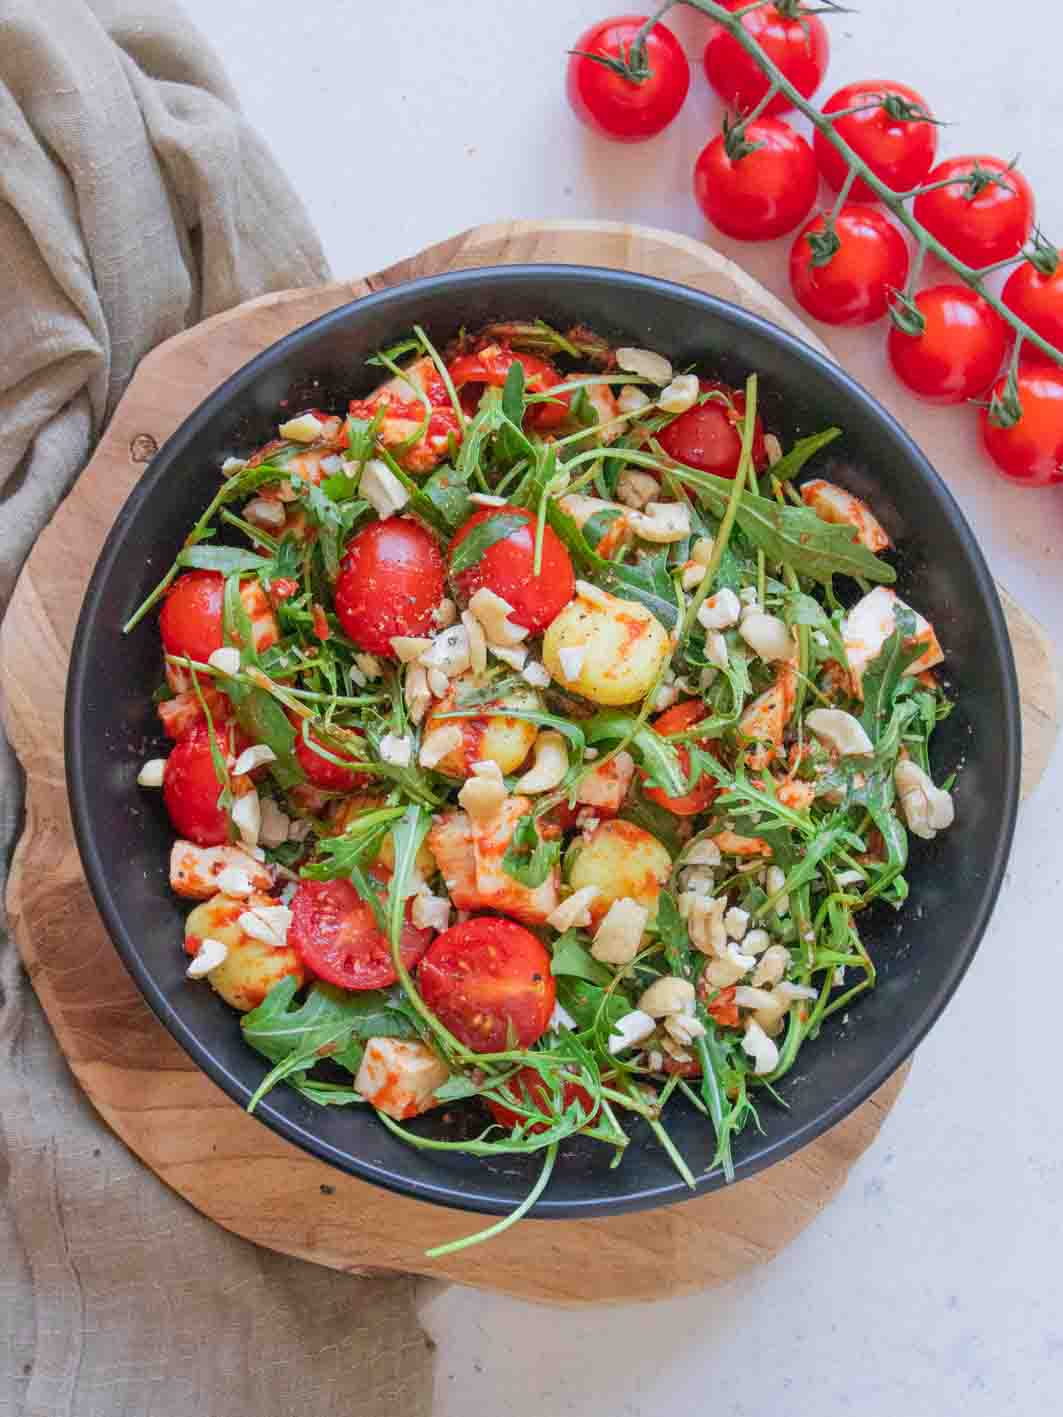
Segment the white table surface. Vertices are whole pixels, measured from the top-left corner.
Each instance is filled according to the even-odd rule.
[[[1053,1071],[1062,1029],[1053,976],[1063,960],[1063,754],[1057,753],[1049,777],[1022,812],[1010,871],[991,929],[959,993],[918,1054],[912,1078],[877,1143],[857,1165],[844,1192],[776,1262],[721,1291],[645,1306],[562,1313],[458,1288],[428,1288],[422,1317],[439,1345],[436,1410],[440,1417],[506,1412],[510,1417],[690,1413],[893,1417],[991,1417],[1059,1411],[1063,1345],[1063,1232],[1058,1201],[1063,1175],[1063,1125]],[[710,236],[690,192],[695,155],[718,127],[718,110],[699,69],[705,21],[691,12],[674,21],[694,67],[692,90],[680,119],[663,136],[638,147],[611,146],[580,129],[563,100],[564,50],[608,8],[592,0],[410,0],[376,4],[313,0],[184,0],[186,8],[223,57],[248,113],[299,187],[338,277],[367,273],[475,223],[509,217],[564,216],[630,219],[707,237],[786,299],[786,240],[761,248]],[[954,127],[942,133],[949,152],[1021,153],[1046,231],[1063,243],[1063,89],[1058,75],[1063,18],[1055,0],[1006,5],[979,0],[894,0],[830,19],[835,59],[821,98],[851,79],[893,77],[912,83]],[[980,454],[969,410],[922,413],[919,433],[929,455],[952,453],[950,480],[998,575],[1063,645],[1063,490],[1022,492],[995,478]],[[883,379],[881,327],[827,338],[856,377],[885,385],[890,406],[911,424],[913,403]]]

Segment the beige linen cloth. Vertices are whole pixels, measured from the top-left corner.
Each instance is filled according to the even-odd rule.
[[[320,282],[328,270],[301,203],[237,108],[234,94],[207,44],[168,0],[0,0],[0,615],[26,552],[84,464],[139,360],[157,343],[196,321],[265,291]],[[5,1417],[318,1417],[424,1413],[430,1400],[430,1353],[413,1314],[413,1281],[354,1279],[258,1249],[203,1219],[139,1164],[95,1116],[70,1075],[22,973],[0,917],[0,1416]],[[20,787],[13,758],[0,733],[0,890],[19,821]]]

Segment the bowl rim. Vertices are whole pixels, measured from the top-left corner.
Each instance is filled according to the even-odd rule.
[[[354,311],[378,310],[421,293],[471,288],[500,281],[541,285],[544,281],[589,280],[695,302],[710,316],[769,339],[840,386],[899,443],[911,472],[929,481],[973,572],[985,614],[985,627],[1003,663],[1003,715],[998,748],[1006,785],[993,852],[985,865],[986,889],[965,950],[956,953],[931,1000],[877,1065],[798,1129],[735,1164],[735,1181],[746,1179],[805,1147],[862,1105],[912,1054],[954,995],[981,942],[1000,893],[1015,826],[1020,788],[1021,730],[1018,684],[1011,643],[996,586],[973,532],[949,488],[905,429],[842,365],[760,315],[679,282],[606,267],[559,263],[485,266],[422,277],[350,301],[283,336],[238,369],[191,411],[158,451],[127,498],[106,537],[86,589],[72,643],[66,690],[64,740],[67,787],[75,838],[89,889],[121,960],[159,1021],[202,1071],[240,1105],[245,1107],[252,1090],[221,1063],[176,1013],[140,955],[112,893],[93,831],[92,786],[85,771],[85,695],[89,664],[86,643],[119,554],[124,532],[155,488],[209,420],[276,363],[290,357],[331,328],[346,325]],[[357,1178],[428,1203],[488,1214],[505,1214],[513,1207],[511,1201],[445,1180],[431,1184],[340,1150],[270,1106],[267,1097],[253,1116],[293,1145]],[[679,1176],[665,1184],[636,1189],[623,1197],[550,1201],[549,1190],[528,1214],[534,1218],[570,1219],[624,1213],[704,1195],[722,1185],[718,1170],[700,1177],[691,1191]]]

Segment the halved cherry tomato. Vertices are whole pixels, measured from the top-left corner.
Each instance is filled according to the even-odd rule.
[[[976,270],[1018,254],[1031,232],[1034,218],[1034,195],[1027,180],[1016,168],[993,156],[974,155],[951,158],[941,163],[927,175],[926,186],[943,182],[947,185],[919,194],[914,204],[914,216],[957,258]],[[979,190],[972,196],[971,178],[979,170],[994,179],[978,184]]]
[[[421,961],[416,977],[424,1001],[461,1043],[478,1052],[500,1052],[512,1045],[528,1048],[545,1032],[557,997],[548,952],[534,934],[512,920],[497,916],[480,916],[451,928],[436,938]]]
[[[905,288],[910,258],[900,230],[876,208],[858,204],[843,206],[834,223],[840,246],[826,264],[815,266],[809,236],[825,232],[825,217],[821,214],[814,218],[795,239],[790,255],[790,278],[795,297],[814,317],[829,324],[854,325],[869,323],[885,315],[893,291]]]
[[[909,335],[894,325],[888,335],[888,353],[894,369],[901,381],[926,401],[944,404],[961,402],[982,395],[999,372],[1010,340],[1006,323],[975,291],[961,285],[941,285],[920,291],[914,302],[926,322],[922,335]]]
[[[829,35],[815,11],[804,6],[766,4],[743,17],[742,26],[761,46],[787,79],[807,98],[815,92],[824,77],[829,61]],[[751,111],[767,93],[770,81],[753,59],[731,35],[720,26],[714,26],[704,52],[704,66],[707,78],[724,102],[742,113]],[[777,115],[793,105],[783,94],[776,94],[764,112]],[[749,0],[724,0],[725,7],[732,11],[746,7]]]
[[[755,150],[734,158],[727,153],[727,141],[721,133],[702,150],[694,169],[694,192],[706,219],[727,235],[743,240],[773,240],[792,230],[808,216],[815,200],[819,177],[812,149],[804,138],[782,120],[762,117],[749,124],[744,138]]]
[[[475,512],[455,534],[448,553],[450,558],[475,528],[503,516],[521,520],[524,524],[488,547],[479,560],[453,578],[462,595],[469,597],[486,587],[513,606],[512,621],[535,634],[544,631],[575,594],[575,580],[572,562],[564,545],[549,526],[544,527],[541,570],[539,577],[533,574],[535,540],[539,521],[529,510],[513,507],[485,507]]]
[[[624,142],[637,142],[658,134],[676,117],[686,97],[690,82],[689,63],[674,33],[659,22],[648,33],[645,42],[646,75],[636,81],[621,72],[622,64],[632,58],[631,50],[646,16],[626,15],[602,20],[580,36],[570,53],[567,74],[567,94],[574,113],[588,127],[612,139]]]
[[[987,450],[1004,477],[1021,485],[1037,487],[1063,483],[1063,369],[1051,362],[1031,359],[1020,362],[1016,378],[1018,393],[1023,412],[1018,422],[1009,428],[1001,428],[989,418],[987,409],[981,415],[983,440]],[[993,390],[998,397],[1003,396],[1006,379],[1002,377]]]
[[[296,724],[295,750],[296,756],[309,782],[319,788],[331,791],[351,792],[364,789],[372,783],[372,775],[358,772],[354,767],[345,768],[323,756],[304,740],[301,727]],[[335,745],[322,743],[314,733],[309,733],[310,743],[318,745],[334,756],[345,757],[343,751]]]
[[[323,980],[349,990],[384,988],[397,980],[387,939],[379,930],[371,908],[348,880],[301,881],[291,901],[292,918],[286,942],[297,950],[307,969]],[[433,931],[416,928],[406,920],[400,942],[400,955],[407,969],[413,969],[428,948]]]
[[[550,1091],[538,1069],[529,1066],[522,1069],[505,1084],[505,1090],[511,1094],[517,1102],[543,1108],[549,1101]],[[562,1105],[566,1110],[576,1101],[588,1116],[588,1125],[598,1113],[594,1111],[592,1115],[593,1100],[585,1088],[578,1083],[565,1081],[562,1087]],[[518,1113],[491,1099],[485,1098],[485,1102],[495,1121],[499,1126],[512,1130],[525,1121]],[[545,1123],[534,1123],[527,1129],[529,1134],[541,1133],[547,1130]]]
[[[173,825],[179,836],[201,846],[221,845],[229,840],[230,817],[217,805],[222,789],[214,769],[210,746],[210,736],[206,721],[194,725],[180,738],[167,758],[163,779],[163,799]],[[225,757],[229,757],[227,740],[215,728],[215,740]]]
[[[223,646],[223,612],[224,578],[218,571],[192,570],[179,575],[166,592],[160,615],[160,631],[165,651],[170,654],[187,656],[199,662],[206,662],[211,654]]]
[[[1052,275],[1041,274],[1031,263],[1025,261],[1010,274],[1002,293],[1003,302],[1045,339],[1058,349],[1063,350],[1063,260]]]
[[[745,394],[717,381],[699,380],[701,393],[716,391],[724,395],[726,401],[711,399],[690,409],[676,418],[659,432],[658,440],[668,456],[691,467],[724,478],[733,479],[737,471],[741,452],[741,432],[745,411]],[[755,421],[752,451],[753,463],[758,470],[766,465],[767,457],[762,423],[758,415]]]
[[[448,370],[456,391],[463,394],[463,404],[471,413],[478,402],[482,386],[503,387],[514,362],[523,365],[526,393],[543,393],[563,381],[560,373],[549,361],[530,354],[516,352],[504,346],[494,344],[475,354],[461,355],[450,364]],[[561,393],[556,400],[532,405],[524,418],[528,427],[542,432],[556,427],[565,419],[571,395]],[[465,402],[471,400],[472,408]]]
[[[335,589],[335,611],[346,634],[364,651],[394,659],[391,637],[423,635],[430,627],[433,613],[444,594],[444,566],[439,547],[429,532],[419,524],[406,518],[393,517],[367,525],[348,542]]]
[[[834,130],[867,164],[875,175],[895,192],[908,191],[922,183],[933,164],[937,146],[937,128],[932,122],[891,117],[882,100],[890,96],[928,112],[928,105],[918,92],[904,84],[892,81],[862,81],[845,86],[836,92],[822,108],[825,115],[860,106],[861,111],[834,120]],[[815,156],[821,173],[835,191],[840,190],[848,172],[847,163],[838,151],[818,129],[814,137]],[[859,177],[851,187],[850,196],[853,202],[875,202],[877,194]]]
[[[645,796],[674,814],[680,816],[693,816],[708,809],[721,790],[720,783],[703,772],[692,791],[677,797],[669,796],[659,787],[644,788]],[[675,705],[658,716],[653,723],[654,731],[663,736],[684,731],[705,718],[709,712],[707,707],[701,700],[691,700]],[[690,774],[690,756],[687,747],[680,745],[675,749],[684,774]],[[711,743],[706,739],[701,745],[704,750],[711,751]]]

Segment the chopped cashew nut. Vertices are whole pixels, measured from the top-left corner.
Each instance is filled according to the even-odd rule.
[[[223,646],[212,652],[207,661],[209,665],[223,673],[231,676],[236,674],[240,671],[241,663],[240,651],[233,646]]]
[[[261,803],[257,794],[253,791],[238,797],[231,810],[231,818],[244,844],[253,847],[258,845],[261,826]]]
[[[311,413],[305,413],[300,416],[281,424],[278,429],[279,436],[287,441],[303,443],[311,443],[320,438],[325,425]]]
[[[225,895],[236,898],[243,898],[251,895],[254,888],[252,880],[248,872],[236,866],[226,866],[219,871],[216,880],[217,888]]]
[[[531,794],[549,791],[560,785],[568,769],[568,754],[565,739],[559,732],[549,730],[540,733],[535,741],[533,766],[518,779],[516,786],[518,791]]]
[[[756,1075],[768,1074],[779,1064],[779,1049],[755,1020],[748,1020],[742,1043],[743,1050],[754,1060],[754,1071]]]
[[[650,474],[627,468],[622,471],[618,479],[616,492],[617,500],[629,508],[640,511],[659,494],[660,488],[659,481]]]
[[[676,502],[666,503],[650,501],[643,512],[633,512],[630,517],[631,524],[641,539],[657,544],[667,544],[684,540],[690,535],[690,509],[686,503]]]
[[[705,1026],[695,1017],[691,1014],[671,1014],[664,1019],[664,1027],[671,1038],[682,1046],[691,1044],[695,1039],[705,1036],[706,1032]]]
[[[427,680],[430,692],[436,698],[445,698],[449,692],[450,686],[449,681],[444,673],[434,668],[427,670]]]
[[[747,931],[750,917],[749,912],[737,907],[731,907],[726,913],[724,919],[725,930],[729,938],[737,941],[743,939]]]
[[[937,787],[932,780],[911,758],[899,761],[893,775],[902,811],[909,828],[915,835],[928,840],[933,839],[939,831],[952,825],[955,815],[953,799],[948,792]]]
[[[754,988],[766,985],[773,985],[782,980],[791,962],[790,952],[785,946],[776,944],[770,947],[761,955],[751,981]]]
[[[461,746],[463,739],[462,729],[454,724],[447,724],[431,731],[422,742],[418,759],[420,766],[432,769],[452,752]]]
[[[715,866],[722,863],[722,854],[718,845],[710,838],[704,838],[692,846],[687,853],[684,860],[684,865],[691,866],[699,865],[708,866]]]
[[[448,679],[456,677],[470,668],[471,659],[468,634],[463,624],[457,624],[439,633],[427,649],[419,657],[418,662],[430,671],[435,669]]]
[[[634,385],[623,385],[617,398],[617,408],[620,413],[628,416],[636,414],[649,407],[652,401],[642,389]]]
[[[592,956],[602,962],[617,965],[629,964],[638,953],[648,916],[648,910],[630,897],[623,897],[612,903],[594,935],[591,950]]]
[[[586,654],[586,646],[565,647],[558,651],[558,658],[564,679],[569,682],[577,680],[581,672]]]
[[[661,1018],[667,1015],[693,1011],[695,999],[695,987],[690,981],[674,976],[664,976],[654,981],[642,994],[638,1001],[638,1008],[655,1018]]]
[[[285,947],[292,916],[291,910],[287,906],[276,905],[274,906],[258,906],[241,913],[238,919],[239,928],[245,934],[275,948]]]
[[[282,502],[265,498],[254,498],[243,507],[243,518],[254,526],[267,531],[276,530],[284,526],[286,519],[286,510]]]
[[[793,636],[786,622],[775,616],[759,611],[751,611],[742,618],[739,634],[761,659],[769,662],[793,658],[795,651]]]
[[[435,626],[440,629],[444,629],[455,623],[458,617],[457,608],[454,601],[449,598],[443,598],[433,613],[432,619]]]
[[[688,591],[695,589],[701,582],[707,573],[708,568],[693,561],[690,561],[683,566],[681,574],[681,583],[683,590]]]
[[[673,377],[673,368],[669,360],[660,354],[645,349],[629,347],[620,347],[615,352],[617,366],[623,371],[641,376],[662,387],[670,383]]]
[[[706,567],[710,565],[714,549],[714,539],[710,537],[702,537],[695,540],[691,549],[691,558],[697,563]]]
[[[852,715],[840,709],[817,708],[808,713],[805,721],[808,728],[825,746],[843,756],[863,756],[873,752],[873,744],[860,722]]]
[[[547,919],[547,923],[560,933],[572,928],[584,928],[590,925],[591,921],[589,906],[600,895],[600,888],[594,885],[589,885],[576,890],[557,907]]]
[[[227,946],[219,940],[208,937],[202,940],[195,956],[187,967],[186,976],[193,979],[205,977],[209,972],[224,963],[229,953]]]
[[[445,897],[436,896],[425,888],[413,896],[411,907],[411,922],[416,929],[433,929],[441,933],[449,928],[451,902]]]
[[[674,377],[670,383],[663,389],[657,401],[658,407],[665,412],[675,414],[684,413],[697,402],[700,391],[699,381],[695,374],[682,374]]]
[[[523,679],[532,687],[541,688],[548,687],[551,682],[550,673],[541,662],[532,660],[521,671]]]
[[[507,499],[504,497],[481,493],[471,493],[468,498],[469,501],[479,506],[490,507],[501,507],[507,505]]]
[[[461,617],[461,625],[465,630],[470,668],[475,675],[484,674],[487,666],[487,644],[483,629],[478,620],[468,611],[463,611]]]
[[[707,630],[721,631],[732,626],[738,622],[741,612],[741,604],[735,592],[729,588],[723,588],[705,600],[698,611],[697,620]]]
[[[523,671],[528,660],[528,649],[523,646],[510,647],[491,645],[487,647],[492,654],[513,669],[519,672]],[[548,676],[546,682],[550,682]]]
[[[770,899],[784,888],[786,881],[786,874],[780,866],[772,865],[767,868],[766,879],[766,888]],[[782,917],[789,914],[789,898],[784,893],[776,902],[774,908],[778,916]]]
[[[729,987],[745,976],[756,963],[755,957],[742,954],[733,942],[729,942],[723,955],[711,959],[705,970],[705,976],[709,983],[718,988]]]
[[[407,664],[419,661],[422,655],[431,650],[433,642],[430,638],[418,636],[395,636],[390,639],[390,647],[401,663]]]
[[[166,762],[166,758],[155,758],[147,761],[143,764],[137,776],[137,784],[143,787],[161,788],[163,784]]]
[[[367,500],[383,521],[401,510],[408,503],[409,495],[404,486],[381,459],[370,459],[364,466],[358,488],[360,495]]]
[[[366,653],[361,653],[354,656],[355,664],[368,681],[382,676],[382,667],[378,659],[373,655]]]
[[[637,1008],[616,1021],[608,1038],[608,1049],[611,1055],[615,1055],[647,1039],[656,1029],[655,1019]]]
[[[465,783],[458,795],[459,804],[474,822],[487,822],[496,816],[506,799],[507,792],[501,771],[495,762],[489,760],[473,763],[473,775]]]
[[[267,797],[260,799],[260,816],[259,841],[261,845],[272,848],[277,847],[287,840],[290,827],[290,819],[277,805],[272,798]]]
[[[528,630],[511,622],[508,617],[512,614],[513,606],[489,589],[482,587],[470,599],[468,608],[481,624],[488,642],[505,646],[515,645],[527,637]]]
[[[412,754],[412,742],[409,736],[399,736],[388,732],[380,741],[379,752],[382,761],[393,766],[404,767],[410,765]]]
[[[412,722],[418,725],[422,721],[431,702],[432,697],[427,678],[427,671],[419,664],[407,665],[404,689],[404,699]]]
[[[729,656],[727,644],[722,632],[715,630],[710,630],[707,634],[705,640],[705,653],[710,665],[718,669],[727,669],[729,661]]]
[[[276,761],[276,755],[273,750],[264,744],[254,744],[243,751],[237,759],[232,769],[232,775],[237,776],[248,774],[260,767]]]
[[[747,932],[741,940],[743,953],[754,955],[758,955],[767,950],[770,944],[770,936],[767,931],[762,928],[755,928]]]
[[[680,898],[679,904],[681,915],[685,909],[691,941],[698,950],[707,955],[723,955],[727,942],[724,920],[727,904],[725,897],[708,898],[694,894],[686,894]]]

